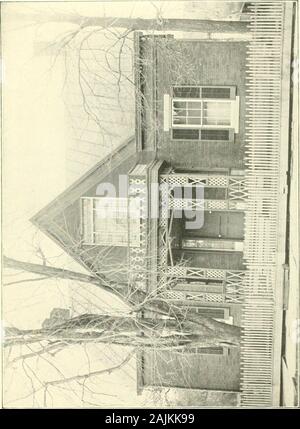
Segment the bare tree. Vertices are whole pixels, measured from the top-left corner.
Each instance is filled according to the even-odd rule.
[[[23,362],[36,357],[48,360],[49,355],[54,356],[62,350],[79,345],[84,347],[89,344],[112,344],[123,347],[127,352],[125,358],[111,366],[69,377],[65,376],[57,370],[59,377],[54,379],[45,381],[37,380],[39,386],[47,393],[51,387],[74,381],[83,383],[83,388],[89,389],[84,382],[94,375],[102,375],[118,370],[127,364],[136,353],[144,349],[189,351],[194,347],[201,348],[227,346],[240,347],[240,328],[190,312],[162,298],[156,293],[147,293],[134,282],[113,279],[108,275],[111,270],[122,270],[128,274],[129,267],[104,266],[87,274],[72,271],[64,268],[50,266],[42,253],[42,264],[21,261],[7,257],[3,257],[4,267],[12,269],[32,273],[35,277],[14,281],[7,281],[6,288],[17,284],[21,288],[26,288],[26,283],[33,281],[42,283],[48,279],[66,279],[76,283],[88,285],[91,289],[96,287],[122,300],[129,308],[128,314],[119,316],[111,314],[83,314],[74,316],[67,320],[56,321],[53,325],[36,329],[18,329],[10,326],[5,329],[5,346],[9,356],[10,349],[20,347],[20,354],[12,359],[9,364],[21,360],[25,373],[30,372],[30,380],[37,375]],[[128,110],[128,100],[132,101],[131,111],[134,112],[134,99],[136,95],[143,110],[149,112],[149,116],[142,118],[143,126],[152,124],[147,137],[151,139],[157,126],[157,119],[149,107],[150,103],[146,95],[134,82],[132,70],[126,70],[125,66],[133,52],[133,31],[144,30],[148,32],[179,30],[184,31],[223,32],[246,32],[246,24],[242,22],[225,22],[201,20],[165,19],[158,13],[156,19],[141,19],[105,17],[84,17],[70,14],[45,13],[41,14],[28,14],[21,18],[39,24],[53,22],[75,24],[74,29],[65,33],[51,43],[50,47],[54,52],[52,65],[61,56],[65,57],[66,71],[66,83],[70,77],[70,63],[76,84],[72,81],[72,90],[75,88],[80,97],[80,118],[73,121],[76,125],[85,121],[87,130],[93,124],[97,131],[96,137],[104,144],[108,141],[110,150],[116,137],[116,131],[103,112],[119,108],[123,112]],[[158,41],[149,37],[150,46],[155,44],[162,55],[175,61],[178,67],[174,71],[175,83],[181,81],[184,70],[188,69],[192,77],[193,61],[179,49],[176,51],[168,39]],[[153,66],[153,60],[150,56],[138,57],[141,81],[147,81],[149,71]],[[97,46],[97,57],[91,45],[100,33],[108,41],[106,46]],[[70,245],[72,252],[80,255],[87,250],[82,248],[80,240],[76,241]],[[168,284],[157,284],[157,291],[163,290]],[[86,52],[92,55],[92,60],[86,58]],[[79,138],[83,141],[82,133]]]
[[[114,27],[131,29],[131,31],[139,30],[162,31],[191,31],[215,33],[224,32],[224,33],[233,32],[247,32],[247,23],[243,21],[224,21],[201,19],[188,19],[182,18],[178,19],[174,18],[170,19],[164,18],[159,10],[157,10],[157,16],[153,18],[110,17],[104,16],[96,16],[85,17],[78,14],[55,12],[41,13],[28,13],[22,16],[22,20],[33,22],[34,21],[40,24],[51,22],[62,23],[66,22],[77,25],[82,29],[88,27],[95,27],[110,28]]]
[[[165,331],[169,329],[174,332],[175,337],[169,335],[172,344],[176,346],[185,344],[187,342],[194,347],[206,347],[210,345],[218,346],[223,344],[238,346],[240,339],[240,328],[235,326],[220,322],[208,317],[190,314],[156,295],[146,293],[134,285],[127,283],[119,283],[109,280],[100,274],[91,276],[62,269],[37,264],[27,263],[4,257],[4,266],[27,271],[47,277],[54,277],[89,283],[115,295],[129,305],[136,316],[147,311],[151,316],[143,318],[143,322],[136,318],[119,318],[111,316],[84,315],[83,318],[77,318],[60,327],[59,335],[63,335],[65,329],[69,333],[74,329],[75,339],[78,334],[75,329],[86,329],[85,333],[79,337],[81,342],[86,333],[88,339],[91,333],[88,329],[104,324],[104,332],[111,323],[116,329],[115,335],[109,337],[108,341],[125,345],[129,345],[123,337],[123,330],[130,332],[130,342],[134,332],[138,344],[140,336],[147,347],[151,346],[155,337],[160,339],[160,344],[164,344]],[[14,331],[14,336],[6,336],[9,345],[15,341],[25,342],[24,338],[29,338],[25,334],[31,334],[32,341],[40,340],[40,336],[44,337],[48,335],[52,336],[56,331],[46,329],[34,331]],[[94,340],[104,341],[101,331],[96,333]],[[122,339],[120,343],[118,337],[119,333]],[[150,327],[152,335],[148,336]],[[167,316],[167,319],[162,319],[162,316]],[[149,327],[145,330],[147,323]],[[120,331],[117,336],[118,328]]]

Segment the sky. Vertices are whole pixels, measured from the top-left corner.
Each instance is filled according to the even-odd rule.
[[[3,108],[3,249],[6,256],[30,262],[41,263],[37,249],[42,249],[51,265],[82,271],[83,269],[51,241],[30,224],[29,219],[64,190],[70,182],[102,158],[110,146],[100,146],[81,168],[78,162],[76,171],[70,177],[70,149],[74,148],[74,136],[66,103],[65,91],[66,79],[64,56],[59,56],[54,63],[52,56],[37,54],[36,47],[39,43],[50,42],[73,28],[68,23],[36,25],[23,17],[35,12],[45,17],[49,12],[72,13],[89,16],[154,17],[159,13],[166,17],[207,18],[218,19],[227,18],[240,8],[240,3],[229,4],[215,2],[193,2],[129,2],[29,3],[2,3]],[[24,279],[29,280],[35,276],[6,269],[3,279],[3,317],[5,325],[26,329],[38,328],[54,307],[70,308],[74,314],[89,311],[107,311],[112,308],[117,312],[123,310],[124,306],[101,291],[91,289],[90,285],[75,285],[65,280],[28,281],[24,283],[10,284]],[[126,351],[91,346],[88,352],[74,348],[63,352],[46,362],[40,359],[29,361],[27,370],[19,361],[6,370],[7,403],[11,406],[76,406],[82,402],[81,386],[56,389],[45,401],[43,388],[39,390],[40,383],[37,377],[44,379],[58,377],[56,365],[68,376],[73,369],[81,373],[85,371],[90,363],[98,368],[120,360]],[[125,369],[97,380],[97,395],[91,393],[85,403],[109,404],[123,406],[141,403],[150,399],[146,396],[136,397],[135,361],[133,358]],[[124,138],[135,131],[129,117],[121,133]],[[120,382],[124,388],[117,398],[115,393]],[[36,395],[30,395],[33,383],[37,391]],[[13,350],[14,358],[18,357],[19,350]],[[116,111],[115,119],[121,120],[120,114]],[[101,35],[97,43],[104,43]]]

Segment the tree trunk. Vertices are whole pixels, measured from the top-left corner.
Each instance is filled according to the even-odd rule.
[[[208,20],[186,19],[147,19],[137,18],[133,19],[129,18],[99,17],[89,17],[81,23],[82,27],[92,26],[111,27],[117,27],[126,28],[134,30],[144,30],[149,31],[153,30],[166,31],[191,31],[215,33],[234,32],[247,32],[247,24],[242,21],[218,21]],[[72,22],[76,21],[79,25],[78,19],[74,18]]]
[[[85,314],[65,321],[53,323],[53,326],[35,330],[21,330],[13,328],[9,328],[5,329],[5,346],[19,345],[43,341],[60,342],[67,344],[83,343],[87,342],[117,344],[126,346],[141,347],[169,348],[180,347],[186,349],[193,347],[214,347],[232,344],[221,335],[203,326],[199,330],[199,325],[195,323],[185,320],[146,318],[136,318],[125,316],[97,315],[96,314]]]
[[[38,23],[47,23],[52,22],[77,24],[82,28],[91,27],[110,28],[114,27],[125,28],[133,30],[158,31],[192,31],[214,33],[219,33],[248,32],[247,23],[243,21],[225,21],[193,19],[166,19],[162,18],[156,19],[133,18],[119,17],[85,17],[73,14],[48,13],[46,12],[42,14],[30,14],[22,15],[21,17],[23,21],[34,21]]]
[[[126,304],[130,306],[137,312],[146,311],[153,315],[160,317],[162,315],[170,317],[180,322],[189,322],[198,326],[199,331],[204,332],[210,331],[218,338],[223,337],[223,342],[227,342],[238,346],[240,342],[240,327],[235,326],[220,322],[210,318],[196,314],[187,313],[185,309],[181,309],[156,296],[151,298],[143,291],[137,288],[133,285],[124,284],[110,281],[105,279],[105,284],[104,280],[95,276],[78,273],[68,270],[20,261],[3,256],[3,262],[5,267],[27,271],[51,278],[59,278],[72,280],[92,284],[112,294],[120,299]]]
[[[17,260],[4,256],[3,259],[3,263],[5,267],[15,269],[21,270],[33,273],[51,278],[57,278],[75,280],[79,282],[98,284],[100,282],[93,276],[92,276],[63,269],[49,266],[32,263],[25,262]]]

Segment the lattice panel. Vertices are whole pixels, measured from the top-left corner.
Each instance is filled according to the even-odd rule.
[[[176,210],[204,210],[205,206],[205,201],[203,200],[190,199],[174,198],[170,197],[169,202],[170,208],[172,208]]]
[[[226,270],[218,269],[210,269],[194,267],[184,266],[179,266],[175,265],[173,266],[169,266],[166,270],[166,274],[171,277],[178,278],[193,278],[206,279],[225,280],[228,272]],[[235,278],[240,279],[241,271],[235,272],[229,272],[230,278]]]
[[[197,268],[187,267],[186,270],[186,278],[205,278],[206,276],[206,272],[205,270],[201,268]]]
[[[186,293],[186,300],[190,300],[204,302],[215,302],[220,303],[224,302],[224,297],[222,294],[210,293],[202,293],[196,294]]]
[[[207,177],[200,176],[198,177],[194,176],[190,176],[189,175],[188,180],[189,185],[193,186],[202,185],[204,186],[208,184],[208,180]]]
[[[165,285],[167,284],[167,277],[166,272],[168,257],[168,235],[169,209],[168,205],[169,197],[168,178],[161,176],[160,179],[160,185],[159,200],[159,217],[158,240],[158,260],[159,282],[160,284]]]
[[[229,303],[233,303],[242,304],[244,299],[243,283],[226,283],[225,290],[225,301]]]
[[[190,301],[196,301],[205,303],[210,302],[218,303],[222,303],[224,302],[224,298],[222,294],[209,293],[205,293],[193,294],[187,292],[179,291],[168,290],[161,293],[160,296],[164,298],[165,299],[171,300]]]
[[[135,206],[138,198],[140,223],[140,247],[130,247],[130,281],[135,283],[135,285],[146,291],[147,277],[147,222],[148,213],[147,200],[147,189],[145,176],[137,177],[135,176],[130,178],[129,183],[129,202]],[[129,242],[131,237],[130,221],[129,224]]]
[[[205,275],[207,279],[216,279],[221,280],[225,279],[226,275],[226,271],[225,270],[217,269],[206,269],[205,271]]]
[[[177,291],[165,291],[160,294],[160,295],[162,298],[170,300],[185,300],[185,292]]]
[[[178,176],[174,174],[173,176],[172,174],[168,176],[167,183],[172,186],[173,185],[178,185],[183,186],[188,184],[188,177],[186,176]]]
[[[190,300],[203,300],[203,302],[224,302],[240,304],[243,302],[244,296],[244,289],[245,285],[244,280],[246,271],[229,271],[218,269],[207,269],[190,267],[178,266],[168,266],[164,276],[174,278],[197,279],[204,279],[225,280],[225,295],[214,293],[194,293],[185,292],[186,294],[185,299]]]
[[[169,266],[166,271],[167,275],[174,277],[185,277],[187,272],[187,268],[185,267],[175,265],[173,266]]]
[[[224,188],[228,187],[228,177],[226,176],[208,176],[208,186],[213,187],[220,187]]]
[[[205,209],[208,210],[228,210],[228,201],[226,200],[204,200],[205,204]]]
[[[245,179],[243,178],[232,178],[232,176],[229,180],[228,195],[230,200],[246,200],[247,196],[247,192],[245,186]]]
[[[191,185],[189,186],[198,185],[202,185],[210,187],[220,187],[224,188],[228,187],[229,181],[228,176],[220,175],[212,175],[186,174],[187,175],[173,173],[166,176],[162,176],[162,181],[165,183],[169,183],[170,186],[175,185],[180,186]]]
[[[181,210],[213,210],[243,210],[245,206],[238,202],[226,200],[222,200],[192,199],[174,198],[169,194],[169,205],[170,209]]]

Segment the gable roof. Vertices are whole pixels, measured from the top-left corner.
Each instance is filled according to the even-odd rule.
[[[70,186],[46,206],[30,219],[32,223],[41,229],[47,224],[47,220],[54,217],[86,192],[94,185],[102,181],[108,174],[119,166],[126,159],[135,155],[135,141],[134,137],[131,137],[119,146],[102,160],[98,163]]]
[[[131,137],[113,151],[64,191],[29,220],[57,244],[61,247],[78,262],[85,267],[92,270],[92,267],[77,254],[76,247],[71,245],[66,233],[57,225],[54,219],[61,214],[70,206],[79,199],[94,186],[104,181],[109,174],[118,174],[118,169],[126,160],[135,159],[136,151],[135,138]]]

